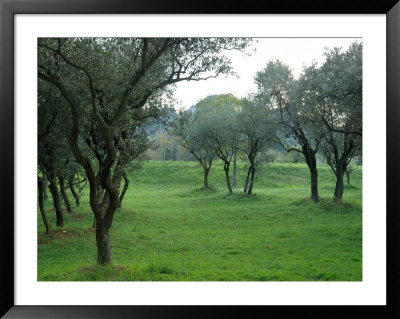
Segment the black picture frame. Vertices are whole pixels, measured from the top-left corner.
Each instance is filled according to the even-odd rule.
[[[220,317],[228,317],[235,315],[242,317],[283,317],[287,315],[297,317],[327,315],[346,318],[362,315],[371,315],[376,318],[390,318],[399,317],[398,295],[399,279],[398,243],[400,244],[398,227],[399,223],[398,213],[399,209],[397,198],[399,174],[398,164],[400,160],[399,152],[400,118],[400,0],[368,0],[283,1],[265,1],[259,4],[252,0],[240,3],[206,0],[194,2],[179,0],[82,0],[54,0],[50,1],[30,0],[0,0],[0,67],[0,181],[1,213],[0,241],[1,271],[0,275],[1,303],[0,314],[6,318],[169,318]],[[271,14],[311,14],[386,14],[387,22],[387,104],[386,161],[387,193],[387,306],[209,306],[14,306],[14,186],[14,14],[117,14],[122,13],[147,14],[218,14],[222,13]]]

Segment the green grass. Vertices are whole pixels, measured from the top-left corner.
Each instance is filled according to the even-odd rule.
[[[141,170],[132,174],[131,183],[121,209],[116,212],[110,234],[114,261],[114,265],[97,267],[95,237],[92,227],[93,215],[88,204],[88,188],[82,192],[81,207],[74,207],[75,214],[65,214],[64,228],[57,228],[50,200],[46,201],[49,219],[53,226],[53,234],[43,236],[45,229],[38,211],[38,281],[107,281],[112,280],[131,281],[362,281],[362,232],[361,167],[352,174],[352,185],[345,185],[343,204],[333,204],[335,178],[327,165],[319,165],[319,187],[321,202],[315,205],[310,199],[309,173],[305,164],[263,164],[255,183],[254,196],[243,195],[242,186],[246,171],[243,165],[239,166],[238,185],[233,194],[228,194],[221,162],[216,162],[210,173],[211,190],[202,189],[202,169],[194,162],[147,162]]]

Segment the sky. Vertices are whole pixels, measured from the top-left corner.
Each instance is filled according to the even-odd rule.
[[[290,67],[295,77],[300,74],[304,66],[309,66],[315,60],[320,66],[324,60],[323,54],[326,48],[332,49],[335,47],[340,47],[345,51],[352,42],[362,40],[355,38],[253,38],[257,41],[247,50],[253,53],[249,56],[237,51],[230,51],[225,54],[232,60],[233,69],[240,77],[230,76],[221,76],[217,78],[204,81],[182,82],[178,83],[174,96],[178,102],[175,108],[188,108],[209,95],[231,93],[239,98],[246,97],[249,93],[257,91],[254,79],[257,71],[264,69],[269,61],[278,59]],[[254,47],[257,51],[253,52]]]

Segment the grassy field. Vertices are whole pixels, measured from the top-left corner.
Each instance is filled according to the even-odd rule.
[[[113,266],[96,266],[96,251],[94,230],[92,229],[93,215],[88,204],[88,189],[83,190],[80,207],[74,207],[74,214],[65,214],[65,227],[60,229],[55,226],[55,215],[50,198],[46,203],[49,219],[53,226],[53,234],[43,235],[45,229],[38,211],[38,281],[92,281],[96,280],[145,281],[355,281],[362,281],[362,171],[360,167],[352,174],[352,185],[345,185],[343,204],[337,205],[332,202],[335,180],[330,168],[324,164],[319,166],[319,187],[321,202],[316,204],[309,200],[309,173],[305,164],[263,164],[255,183],[254,195],[249,197],[242,194],[245,170],[242,164],[239,168],[238,185],[233,195],[227,194],[222,163],[215,163],[210,173],[211,190],[203,190],[202,185],[202,168],[193,162],[147,162],[142,169],[131,174],[131,183],[121,208],[115,215],[113,225],[110,233],[114,262]]]

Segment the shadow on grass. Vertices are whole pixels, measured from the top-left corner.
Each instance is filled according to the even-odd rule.
[[[38,245],[46,245],[58,243],[67,241],[72,240],[77,238],[90,237],[95,234],[95,228],[90,227],[83,229],[69,228],[63,227],[65,228],[52,228],[49,234],[42,234],[38,235]]]
[[[141,274],[127,266],[123,266],[118,264],[109,264],[107,265],[93,265],[81,267],[75,270],[66,272],[54,278],[53,279],[51,275],[43,280],[66,281],[142,281],[146,279]]]
[[[58,229],[53,229],[47,234],[42,234],[38,236],[38,245],[54,244],[57,241],[71,240],[71,239],[84,237],[86,235],[80,230],[76,230],[65,228],[59,229],[61,228],[56,228]]]
[[[142,270],[125,266],[119,264],[97,265],[84,266],[71,271],[66,272],[60,275],[55,276],[49,275],[43,279],[47,281],[143,281],[166,280],[171,280],[170,276],[177,273],[177,272],[167,265],[156,263],[152,263]]]
[[[303,208],[310,208],[322,210],[333,213],[344,213],[347,211],[352,211],[356,208],[354,204],[349,202],[343,201],[340,203],[335,203],[333,199],[334,198],[320,198],[320,201],[318,203],[314,203],[314,201],[310,198],[304,198],[302,199],[297,199],[291,202],[291,204],[295,205],[296,207]]]
[[[194,197],[201,196],[205,194],[214,194],[218,192],[218,191],[219,190],[212,186],[208,186],[210,187],[204,187],[191,189],[188,191],[183,192],[178,194],[177,196],[182,197]]]
[[[232,200],[244,201],[242,200],[250,201],[259,200],[260,198],[260,196],[255,193],[248,195],[247,193],[243,192],[235,192],[231,193],[224,193],[222,196],[222,198]]]

